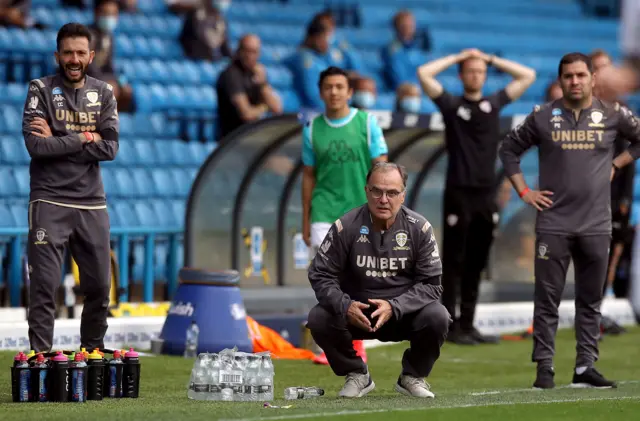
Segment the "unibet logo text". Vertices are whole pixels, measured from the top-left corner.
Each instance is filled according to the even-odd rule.
[[[64,110],[56,110],[56,119],[59,121],[64,121],[68,123],[93,124],[96,124],[96,118],[97,112],[80,112]]]
[[[369,256],[365,256],[357,255],[357,263],[356,261],[358,267],[364,267],[368,269],[383,270],[381,271],[387,270],[396,271],[394,270],[406,269],[406,263],[408,259],[407,257],[397,258],[380,258]]]
[[[556,131],[552,131],[552,138],[554,142],[602,142],[603,140],[604,130],[558,130]]]

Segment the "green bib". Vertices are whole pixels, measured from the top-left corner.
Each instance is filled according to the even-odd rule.
[[[358,110],[348,122],[338,126],[334,125],[321,115],[313,119],[310,126],[310,136],[315,158],[315,172],[316,182],[312,197],[311,210],[311,223],[322,222],[332,223],[350,210],[366,203],[365,187],[366,183],[366,175],[371,167],[371,159],[369,145],[368,113]]]

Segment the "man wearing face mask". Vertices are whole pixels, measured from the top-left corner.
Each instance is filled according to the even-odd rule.
[[[131,86],[127,84],[124,78],[118,78],[115,73],[114,62],[114,32],[118,24],[119,10],[119,5],[117,1],[113,0],[100,0],[95,3],[94,8],[94,15],[95,19],[94,24],[89,27],[92,33],[92,43],[91,47],[95,52],[95,56],[87,71],[88,75],[108,83],[114,88],[114,93],[117,99],[121,111],[127,111],[131,109],[133,95]]]
[[[30,167],[29,232],[27,242],[27,252],[31,285],[28,317],[30,348],[38,352],[48,352],[53,344],[56,290],[60,284],[64,248],[68,246],[80,272],[80,287],[85,300],[80,329],[81,346],[87,349],[103,348],[106,330],[110,285],[110,225],[99,162],[113,160],[118,152],[119,124],[116,99],[111,85],[86,75],[86,71],[95,54],[90,48],[91,34],[87,27],[76,23],[68,23],[58,31],[56,57],[59,67],[57,74],[32,80],[29,85],[22,123],[24,141],[31,158]]]
[[[421,99],[420,90],[417,85],[410,83],[404,83],[400,85],[396,91],[396,111],[416,114],[421,112]]]
[[[443,223],[443,304],[455,318],[457,299],[460,295],[460,317],[453,326],[448,340],[459,344],[474,345],[481,343],[496,342],[497,338],[484,336],[473,326],[481,274],[487,263],[495,226],[498,222],[499,215],[495,200],[497,150],[500,137],[499,113],[504,106],[519,98],[536,79],[535,70],[516,63],[471,49],[424,64],[418,70],[418,76],[424,91],[440,109],[445,125],[445,143],[448,155],[448,164],[444,196]],[[485,97],[482,91],[486,78],[488,64],[510,74],[514,79],[503,90]],[[455,96],[446,91],[436,78],[438,74],[456,63],[465,93],[461,96]]]
[[[382,50],[382,58],[384,65],[384,73],[387,81],[394,90],[403,82],[417,82],[416,77],[416,70],[426,59],[426,54],[431,50],[431,43],[428,31],[424,28],[417,30],[415,18],[410,11],[401,11],[393,17],[393,25],[396,39]]]
[[[354,87],[354,94],[352,100],[352,105],[356,108],[366,110],[373,109],[376,103],[376,87],[375,82],[373,79],[361,77],[363,78],[356,78],[353,83]]]

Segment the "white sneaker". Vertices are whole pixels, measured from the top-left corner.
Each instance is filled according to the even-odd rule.
[[[422,378],[417,378],[407,375],[401,375],[398,380],[395,386],[395,390],[400,393],[408,396],[424,398],[433,398],[435,397],[434,393],[430,391],[430,385]]]
[[[356,398],[362,397],[367,394],[375,388],[375,384],[372,380],[368,372],[366,374],[356,373],[350,373],[346,376],[346,380],[345,384],[339,393],[339,397]]]

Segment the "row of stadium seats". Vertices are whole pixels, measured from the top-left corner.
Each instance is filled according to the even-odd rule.
[[[215,147],[214,143],[185,142],[180,140],[157,140],[121,138],[119,144],[119,151],[114,161],[104,162],[103,166],[137,166],[157,168],[167,166],[190,168],[199,168]],[[0,138],[0,165],[27,165],[30,161],[30,157],[21,137],[7,137]]]
[[[107,197],[132,199],[157,198],[166,198],[185,199],[197,174],[196,167],[188,169],[176,167],[148,169],[140,168],[103,167],[102,172],[102,177]],[[0,171],[0,177],[3,181],[0,185],[0,199],[8,199],[14,202],[27,199],[30,191],[29,185],[30,181],[28,166],[15,166],[7,167],[1,166]]]

